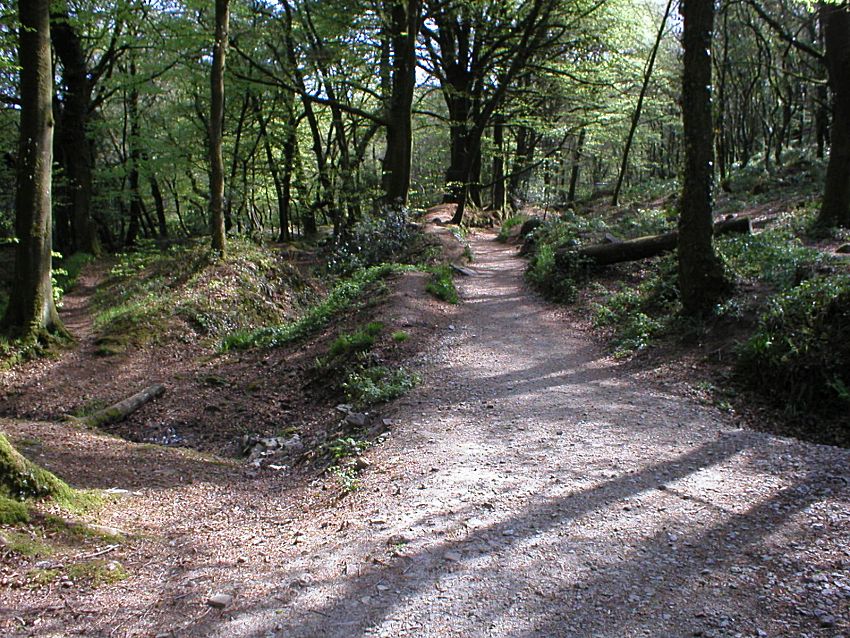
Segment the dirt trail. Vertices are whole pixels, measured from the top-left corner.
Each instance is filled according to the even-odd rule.
[[[244,637],[460,636],[563,637],[684,636],[850,636],[850,452],[738,429],[722,413],[630,375],[629,369],[606,357],[558,312],[526,289],[514,250],[479,234],[471,239],[476,276],[459,278],[463,302],[447,335],[418,363],[425,382],[393,407],[396,423],[387,441],[366,453],[370,464],[355,492],[337,501],[317,483],[286,492],[287,476],[248,478],[239,467],[204,465],[193,483],[140,491],[152,517],[171,524],[166,538],[145,540],[131,578],[115,587],[67,594],[72,611],[39,609],[34,599],[25,612],[45,617],[35,635],[136,635]],[[112,512],[112,524],[147,529],[139,498],[129,498]],[[233,604],[221,611],[206,607],[207,596],[217,591],[234,594]],[[187,512],[179,501],[200,496],[200,503]]]

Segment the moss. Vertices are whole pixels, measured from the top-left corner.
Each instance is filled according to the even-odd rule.
[[[81,541],[91,539],[106,543],[113,544],[121,543],[125,540],[120,534],[116,534],[93,528],[83,524],[67,520],[61,517],[52,515],[47,515],[44,519],[44,529],[49,532],[60,533],[69,540],[74,541]]]
[[[55,581],[59,576],[61,572],[57,569],[52,569],[34,568],[27,573],[28,580],[31,586],[36,587],[44,587],[49,585]]]
[[[19,523],[25,523],[29,521],[29,510],[25,504],[15,500],[10,499],[0,495],[0,525],[13,525]]]
[[[20,532],[6,531],[0,535],[0,540],[5,548],[12,552],[23,556],[32,557],[43,557],[53,555],[53,550],[49,546],[32,537],[28,534]]]
[[[67,574],[70,579],[76,582],[85,582],[94,587],[116,583],[126,579],[129,575],[126,569],[118,561],[92,560],[69,565],[67,569]]]
[[[73,511],[81,511],[88,510],[100,504],[103,500],[94,493],[74,490],[63,481],[50,472],[29,461],[14,449],[5,436],[0,433],[0,495],[6,498],[20,501],[32,498],[51,498],[59,505]]]

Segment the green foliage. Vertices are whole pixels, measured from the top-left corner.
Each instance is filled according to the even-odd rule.
[[[829,264],[832,258],[817,249],[804,246],[791,228],[786,226],[763,231],[757,234],[719,237],[716,242],[717,250],[730,270],[740,279],[762,281],[780,290],[789,289],[801,281],[811,277]]]
[[[211,257],[206,242],[172,246],[166,250],[160,250],[151,244],[142,245],[137,252],[120,255],[107,280],[95,296],[95,326],[99,333],[98,346],[100,354],[113,354],[150,341],[162,341],[174,336],[188,338],[187,328],[203,336],[220,337],[231,332],[279,322],[304,302],[310,291],[296,271],[278,254],[271,249],[246,241],[231,240],[228,259],[221,260]],[[172,320],[176,314],[186,324],[178,325]]]
[[[358,456],[370,446],[369,442],[361,439],[356,439],[353,437],[345,437],[336,439],[328,445],[328,449],[333,459],[337,461],[353,456]]]
[[[420,382],[420,377],[414,373],[409,372],[403,368],[392,370],[383,366],[373,366],[350,373],[343,385],[347,400],[360,407],[367,407],[372,405],[389,401],[401,396],[414,387]]]
[[[339,274],[350,274],[358,270],[385,263],[404,262],[413,246],[418,232],[410,220],[411,212],[407,209],[390,209],[382,209],[377,215],[365,218],[346,231],[339,239],[331,244],[327,263],[330,271]]]
[[[353,307],[372,284],[390,275],[412,269],[395,264],[382,264],[357,272],[353,276],[338,283],[331,291],[324,300],[310,308],[300,319],[290,323],[248,331],[237,331],[225,336],[221,346],[222,351],[260,347],[278,347],[310,335],[324,327],[338,314]]]
[[[624,356],[647,347],[652,341],[670,327],[680,309],[678,291],[676,281],[676,261],[674,256],[668,256],[659,260],[657,267],[652,270],[652,274],[637,287],[625,287],[616,293],[606,296],[603,301],[595,305],[594,325],[598,327],[610,327],[614,332],[613,343],[616,355]]]
[[[522,224],[526,221],[527,217],[526,215],[514,215],[507,218],[501,225],[497,240],[504,243],[509,239],[511,229]]]
[[[29,557],[45,557],[53,554],[53,549],[49,546],[35,538],[29,532],[19,532],[9,530],[2,532],[2,540],[5,548],[19,555]]]
[[[451,266],[443,264],[430,269],[432,274],[430,279],[426,286],[426,291],[438,299],[451,304],[457,304],[459,301],[459,296],[454,283],[453,272]]]
[[[395,342],[400,343],[404,342],[408,340],[410,336],[406,331],[400,330],[401,331],[396,331],[392,333],[391,337]]]
[[[747,383],[761,392],[782,402],[792,411],[812,411],[824,413],[847,410],[850,403],[850,275],[818,277],[806,281],[772,300],[769,310],[761,317],[757,331],[742,347],[737,365],[738,372]]]
[[[95,260],[94,256],[90,254],[81,252],[73,254],[68,257],[63,257],[57,253],[54,253],[54,261],[52,273],[53,281],[53,292],[55,300],[58,301],[68,292],[73,288],[83,267]]]
[[[348,494],[357,490],[360,484],[359,473],[356,467],[350,465],[344,466],[334,465],[328,469],[336,478],[342,488],[344,493]]]
[[[371,349],[374,344],[376,338],[383,329],[384,325],[380,322],[371,322],[363,328],[352,333],[340,335],[332,343],[329,349],[329,356],[332,357],[348,356]]]

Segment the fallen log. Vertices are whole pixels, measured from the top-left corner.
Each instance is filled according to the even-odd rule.
[[[154,399],[163,395],[166,389],[163,384],[154,384],[135,394],[109,407],[96,412],[88,416],[78,419],[81,422],[90,427],[100,427],[119,422],[123,420],[147,403]]]
[[[675,250],[678,243],[678,231],[673,231],[668,233],[609,243],[599,244],[583,247],[577,251],[564,248],[558,251],[560,258],[576,254],[594,265],[600,266],[629,261],[644,259]],[[750,234],[752,230],[751,220],[747,217],[740,217],[720,221],[714,224],[714,236],[732,233]]]

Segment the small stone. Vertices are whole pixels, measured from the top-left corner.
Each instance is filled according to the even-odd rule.
[[[830,615],[821,615],[818,619],[820,626],[826,628],[834,627],[836,623],[836,619]]]
[[[363,413],[355,413],[353,412],[348,414],[345,418],[345,422],[349,425],[356,427],[365,427],[367,420],[367,416]]]
[[[216,593],[207,600],[207,605],[214,608],[219,609],[223,609],[227,607],[231,604],[233,600],[233,596],[229,594],[221,593]]]
[[[346,414],[347,414],[351,413],[353,409],[353,406],[349,404],[338,404],[335,409],[340,412]]]
[[[449,551],[444,554],[444,558],[448,561],[455,562],[459,562],[463,556],[459,552],[455,551]]]
[[[385,584],[381,583],[377,585],[376,584],[376,589],[380,592],[384,592],[388,591],[392,588],[391,587]]]
[[[355,469],[359,471],[364,470],[371,466],[370,462],[361,456],[357,456],[350,460],[350,466]]]

